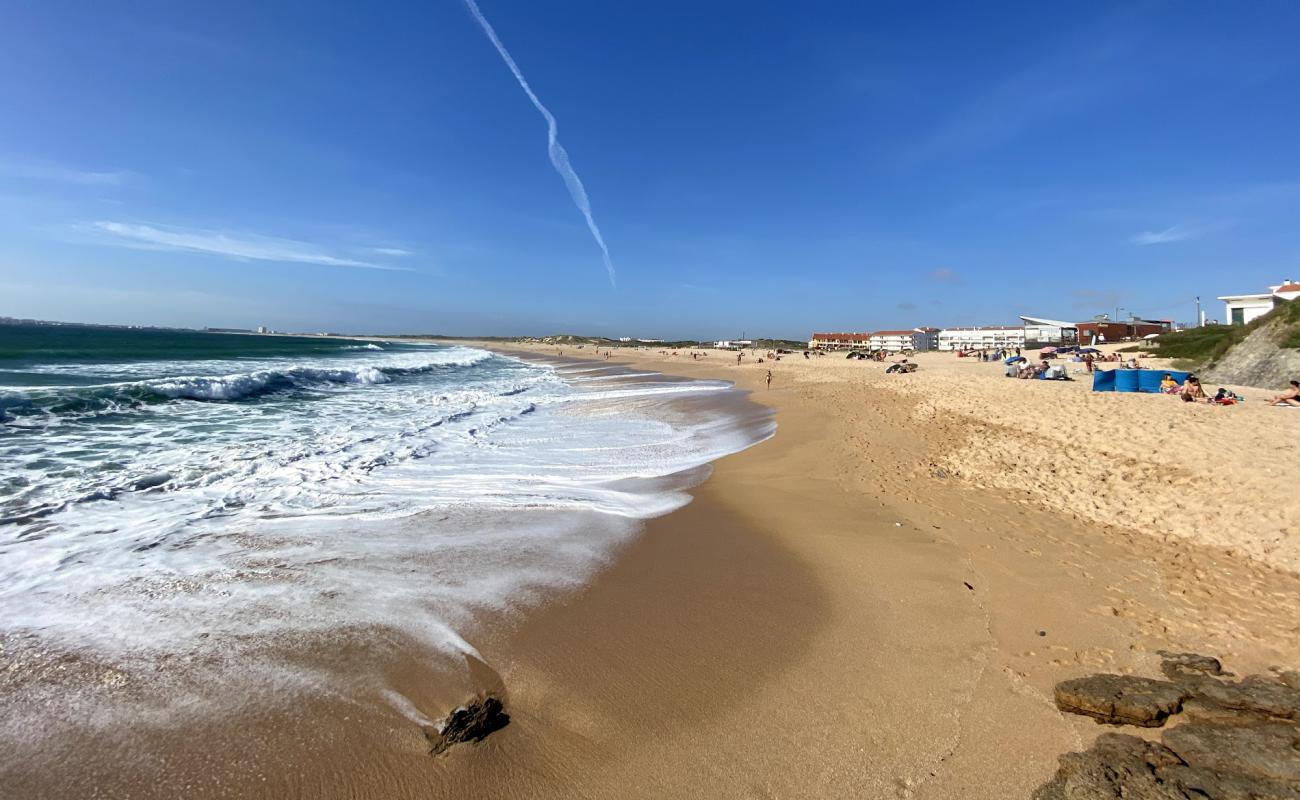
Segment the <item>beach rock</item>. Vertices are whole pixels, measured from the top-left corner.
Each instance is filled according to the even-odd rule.
[[[1186,800],[1190,797],[1165,781],[1160,774],[1163,770],[1184,765],[1174,753],[1162,745],[1124,734],[1105,733],[1087,751],[1062,755],[1059,760],[1060,766],[1052,780],[1040,787],[1032,796],[1034,800],[1100,800],[1114,798],[1130,800]]]
[[[1089,716],[1104,722],[1135,721],[1128,723],[1152,727],[1179,713],[1187,721],[1164,730],[1159,743],[1121,734],[1102,734],[1087,751],[1062,755],[1057,773],[1033,795],[1038,800],[1085,800],[1111,798],[1170,800],[1300,800],[1300,691],[1281,674],[1278,679],[1254,675],[1235,683],[1219,679],[1225,674],[1217,659],[1190,653],[1163,653],[1162,671],[1173,680],[1164,681],[1132,676],[1100,675],[1063,682],[1056,687],[1057,704],[1061,709]]]
[[[432,754],[440,754],[455,744],[481,741],[489,735],[509,724],[510,718],[504,710],[504,705],[500,699],[491,695],[484,695],[476,698],[452,711],[438,729],[426,729],[426,736],[430,741]]]
[[[1215,767],[1188,761],[1185,755],[1166,745],[1123,734],[1107,733],[1099,737],[1087,751],[1062,755],[1057,773],[1031,796],[1036,800],[1223,800],[1300,800],[1300,787],[1285,776],[1285,762],[1297,756],[1276,749],[1284,746],[1284,739],[1239,741],[1237,747],[1263,746],[1270,748],[1266,754],[1246,752],[1252,772],[1238,768],[1227,758],[1219,758]],[[1217,733],[1201,731],[1182,743],[1193,758],[1206,757],[1208,748],[1227,746],[1234,755],[1243,753]],[[1194,726],[1185,725],[1173,730]]]
[[[1060,682],[1055,688],[1055,703],[1061,711],[1092,717],[1101,723],[1120,725],[1126,724],[1144,727],[1160,727],[1170,715],[1179,712],[1183,701],[1191,695],[1184,686],[1168,681],[1131,676],[1102,674]]]
[[[1231,674],[1223,672],[1221,663],[1217,658],[1191,653],[1176,653],[1162,650],[1158,653],[1162,658],[1161,670],[1168,678],[1177,681],[1183,678],[1201,675],[1222,676]]]
[[[1255,725],[1236,725],[1191,722],[1170,728],[1162,737],[1163,743],[1185,763],[1216,774],[1256,779],[1300,789],[1300,727],[1291,724],[1274,722]]]
[[[1300,720],[1300,690],[1279,681],[1274,681],[1262,676],[1250,676],[1237,683],[1227,683],[1209,680],[1198,682],[1192,687],[1193,695],[1203,704],[1225,710],[1243,712],[1282,720]]]

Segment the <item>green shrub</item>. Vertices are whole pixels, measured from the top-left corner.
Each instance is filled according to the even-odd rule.
[[[1203,368],[1218,360],[1232,347],[1243,340],[1251,333],[1265,325],[1275,324],[1279,326],[1278,347],[1300,349],[1300,300],[1294,301],[1279,301],[1273,310],[1245,325],[1211,325],[1163,334],[1154,340],[1153,354],[1158,357],[1178,359],[1190,368]]]

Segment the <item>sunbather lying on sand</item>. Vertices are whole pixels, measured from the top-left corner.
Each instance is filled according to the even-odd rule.
[[[1179,393],[1181,388],[1177,381],[1173,379],[1171,374],[1167,373],[1163,376],[1160,386],[1161,393],[1175,394]]]
[[[1294,380],[1289,381],[1289,389],[1280,395],[1275,397],[1270,400],[1270,405],[1291,406],[1300,406],[1300,381]]]

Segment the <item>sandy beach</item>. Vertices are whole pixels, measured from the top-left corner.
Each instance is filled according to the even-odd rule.
[[[410,708],[362,702],[374,688],[325,697],[286,684],[276,706],[250,701],[175,728],[145,725],[118,741],[66,735],[0,777],[16,797],[611,798],[1026,798],[1055,771],[1059,754],[1084,748],[1105,728],[1057,710],[1051,695],[1057,681],[1098,672],[1152,674],[1161,648],[1214,654],[1242,674],[1300,665],[1299,498],[1288,492],[1287,448],[1300,432],[1300,414],[1264,407],[1257,390],[1237,407],[1190,406],[1170,397],[1092,394],[1087,383],[1006,380],[999,365],[926,353],[916,375],[887,375],[884,364],[796,354],[776,362],[716,351],[700,357],[629,348],[606,360],[590,349],[491,345],[498,352],[570,365],[586,358],[644,373],[731,380],[776,414],[776,436],[717,462],[687,507],[652,520],[586,585],[536,599],[529,612],[479,619],[481,665],[452,669],[412,656],[420,650],[393,633],[363,631],[304,643],[285,657],[323,673],[380,673]],[[431,756],[426,729],[461,698],[483,689],[502,695],[512,721],[487,739]]]
[[[478,792],[501,797],[1024,797],[1053,773],[1059,753],[1086,747],[1103,729],[1091,721],[1058,713],[1050,697],[1056,681],[1100,671],[1150,674],[1161,648],[1214,653],[1244,673],[1300,664],[1300,581],[1295,574],[1297,498],[1288,493],[1283,449],[1300,431],[1300,415],[1263,407],[1256,391],[1238,408],[1191,407],[1168,397],[1091,394],[1087,384],[1009,381],[997,366],[940,354],[922,355],[919,374],[886,376],[885,365],[828,357],[735,365],[734,356],[615,352],[614,359],[635,368],[731,379],[778,412],[775,439],[721,461],[690,507],[658,521],[586,591],[530,620],[500,655],[516,723],[480,745],[447,755],[444,796]]]

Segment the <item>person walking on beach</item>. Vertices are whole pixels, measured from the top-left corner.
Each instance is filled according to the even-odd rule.
[[[770,390],[771,385],[772,381],[772,373],[769,369],[766,374],[766,388]]]
[[[743,352],[737,354],[737,366],[741,365],[741,360],[743,356]]]

